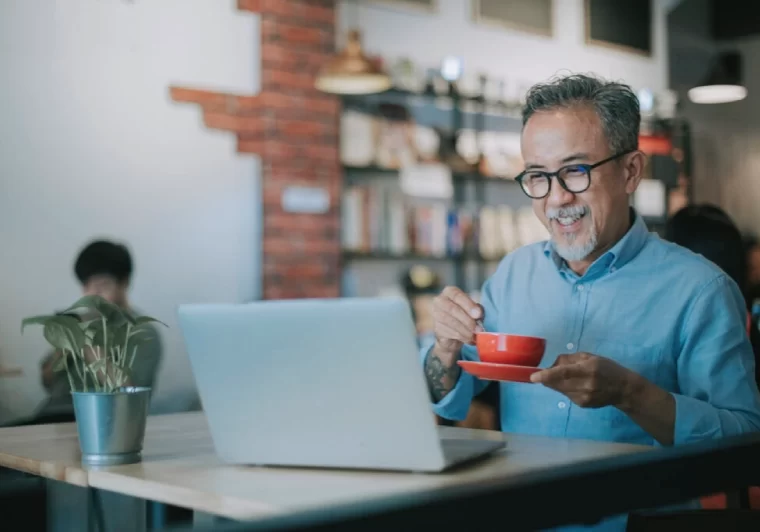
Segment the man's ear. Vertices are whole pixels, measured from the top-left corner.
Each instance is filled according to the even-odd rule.
[[[624,162],[625,176],[625,189],[627,194],[633,194],[636,190],[643,176],[647,161],[647,156],[642,152],[638,150],[628,155]]]

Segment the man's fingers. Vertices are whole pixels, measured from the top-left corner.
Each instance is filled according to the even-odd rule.
[[[575,353],[563,354],[558,355],[552,367],[555,367],[572,364],[576,364],[586,359],[585,353],[579,353]]]
[[[439,323],[435,331],[436,336],[441,339],[449,341],[454,341],[459,342],[464,344],[469,342],[469,340],[463,337],[463,335],[458,331],[450,327],[445,324]]]
[[[455,287],[449,287],[443,291],[444,295],[460,307],[473,319],[483,319],[483,311],[481,306],[475,302],[466,294],[462,290]]]
[[[577,363],[560,363],[549,368],[542,370],[531,375],[531,382],[540,383],[553,388],[555,387],[566,388],[571,385],[577,384],[575,381],[580,378],[584,377],[585,373],[582,366]]]
[[[466,310],[450,299],[443,297],[436,302],[436,310],[438,313],[438,319],[444,319],[448,317],[452,318],[461,324],[465,331],[471,336],[475,329],[476,323],[474,319],[468,315]]]

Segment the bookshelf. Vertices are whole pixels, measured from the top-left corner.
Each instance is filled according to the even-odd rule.
[[[341,206],[341,230],[343,271],[350,270],[363,280],[354,284],[364,287],[395,283],[405,269],[418,263],[429,264],[449,284],[454,284],[467,291],[477,291],[499,262],[510,250],[519,246],[517,236],[506,242],[497,234],[506,219],[514,219],[516,210],[530,208],[530,202],[513,178],[483,174],[480,162],[462,169],[448,163],[447,157],[454,153],[454,145],[444,145],[462,129],[474,130],[476,134],[486,131],[503,131],[520,135],[519,108],[500,102],[489,102],[484,99],[461,96],[453,92],[444,95],[392,89],[383,93],[364,96],[347,96],[343,98],[343,108],[378,117],[378,106],[389,103],[407,108],[414,124],[433,128],[443,136],[436,163],[446,166],[450,172],[452,191],[450,197],[432,199],[404,197],[399,185],[400,169],[371,163],[366,165],[343,164],[344,182]],[[378,227],[378,220],[384,221],[384,227]]]

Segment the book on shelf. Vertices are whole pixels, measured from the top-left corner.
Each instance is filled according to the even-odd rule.
[[[495,260],[521,246],[546,237],[545,230],[529,208],[514,210],[508,206],[454,207],[441,203],[417,203],[397,190],[377,184],[363,184],[347,186],[342,193],[341,232],[342,246],[345,251],[360,254],[414,255],[436,257],[444,257],[466,255]]]

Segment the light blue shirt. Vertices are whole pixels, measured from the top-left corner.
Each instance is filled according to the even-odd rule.
[[[639,215],[625,237],[593,263],[582,277],[571,271],[547,241],[526,246],[504,257],[495,273],[483,285],[481,301],[485,311],[485,330],[547,338],[547,348],[540,367],[551,366],[560,353],[587,352],[612,359],[671,393],[675,400],[675,445],[760,430],[760,397],[754,376],[754,356],[746,330],[746,307],[738,286],[712,262],[649,232]],[[563,395],[539,384],[502,382],[500,386],[501,430],[515,433],[656,445],[655,439],[616,407],[581,408]],[[443,400],[433,406],[434,412],[445,419],[464,420],[472,398],[489,384],[462,371],[456,386]],[[470,360],[479,360],[474,346],[464,346],[461,357]],[[423,364],[430,347],[420,350]]]

